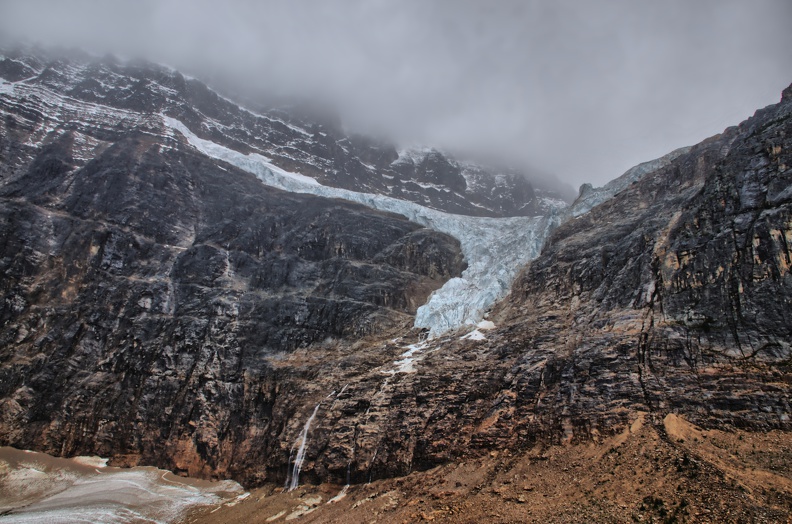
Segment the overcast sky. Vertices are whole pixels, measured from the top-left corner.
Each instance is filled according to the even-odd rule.
[[[423,144],[478,154],[485,153],[554,174],[576,187],[585,181],[601,185],[635,164],[697,142],[751,115],[755,109],[779,101],[781,90],[792,82],[792,0],[593,1],[426,0],[208,1],[195,0],[89,1],[0,0],[0,31],[3,36],[47,44],[76,45],[95,51],[143,56],[184,69],[232,79],[247,89],[319,98],[336,106],[348,128],[390,135],[403,144]]]

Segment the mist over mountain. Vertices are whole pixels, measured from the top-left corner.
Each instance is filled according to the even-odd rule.
[[[111,52],[163,62],[215,84],[215,79],[240,92],[279,99],[297,97],[331,106],[352,131],[385,136],[404,146],[427,146],[503,157],[508,165],[549,173],[576,187],[585,182],[601,185],[640,162],[699,141],[750,115],[755,109],[777,101],[777,93],[787,85],[792,38],[785,24],[792,16],[792,6],[784,0],[639,3],[627,1],[506,1],[494,3],[467,1],[339,1],[331,2],[167,0],[128,3],[85,0],[73,2],[3,0],[0,4],[0,34],[7,39],[20,38],[52,45],[75,45],[100,53]]]

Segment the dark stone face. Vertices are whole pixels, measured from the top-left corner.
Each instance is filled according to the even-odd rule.
[[[100,108],[87,117],[76,110],[63,122],[45,99],[72,81],[61,73],[67,66],[56,64],[41,71],[40,82],[49,88],[23,100],[0,99],[6,118],[0,128],[3,168],[0,184],[0,290],[0,398],[3,406],[0,439],[4,443],[62,454],[92,453],[158,463],[192,474],[209,475],[228,470],[228,455],[218,449],[236,450],[249,431],[265,431],[261,454],[277,445],[284,414],[273,413],[277,371],[273,361],[320,344],[331,347],[409,330],[416,310],[436,288],[465,268],[458,241],[391,215],[346,202],[286,193],[264,186],[251,175],[198,154],[165,134],[164,128],[144,112],[162,107],[157,72],[141,70],[128,82],[130,89],[109,91],[110,106],[123,107],[131,120],[117,120]],[[96,104],[103,101],[96,91],[113,76],[99,67],[67,92]],[[186,97],[208,113],[218,96],[192,85]],[[14,61],[4,69],[13,81],[22,65]],[[181,76],[167,76],[174,89],[187,89]],[[202,421],[213,419],[211,431]]]
[[[619,194],[579,218],[569,220],[552,234],[541,256],[526,269],[515,284],[510,300],[501,305],[503,316],[516,326],[511,338],[527,340],[534,352],[549,351],[561,340],[567,341],[563,350],[554,351],[543,379],[546,386],[550,376],[559,400],[542,408],[549,420],[565,420],[551,413],[564,411],[577,439],[605,430],[621,407],[628,404],[661,416],[669,412],[681,413],[704,427],[790,428],[790,359],[792,355],[792,275],[789,270],[792,253],[792,104],[787,100],[759,111],[750,119],[694,147],[667,166],[644,176]]]

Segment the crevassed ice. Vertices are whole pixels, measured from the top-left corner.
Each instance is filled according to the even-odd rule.
[[[380,210],[399,214],[423,226],[445,233],[458,239],[468,266],[461,276],[451,279],[431,295],[427,303],[418,309],[415,322],[416,328],[429,328],[431,338],[462,326],[477,324],[491,306],[508,292],[517,273],[524,264],[537,257],[547,235],[562,219],[561,214],[533,217],[488,218],[449,214],[413,203],[382,195],[363,193],[322,185],[312,178],[286,171],[271,163],[267,157],[256,153],[243,154],[197,136],[178,120],[163,115],[164,123],[184,136],[192,146],[208,156],[226,162],[257,176],[264,184],[292,192],[303,193],[352,201]]]

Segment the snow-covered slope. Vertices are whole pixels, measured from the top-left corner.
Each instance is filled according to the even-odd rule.
[[[433,149],[389,154],[359,138],[329,137],[333,130],[313,123],[299,126],[270,114],[253,113],[214,93],[201,83],[162,66],[85,62],[82,58],[58,60],[21,56],[0,58],[0,114],[27,115],[31,118],[12,117],[29,132],[30,153],[36,145],[49,143],[68,135],[74,143],[74,168],[81,168],[111,143],[108,138],[131,128],[156,137],[161,133],[163,120],[186,136],[193,145],[211,157],[221,159],[258,176],[264,183],[290,191],[351,200],[380,210],[398,213],[417,223],[459,239],[468,267],[461,278],[449,280],[417,313],[416,326],[429,329],[433,335],[467,324],[475,325],[494,302],[505,295],[520,268],[537,255],[548,232],[559,221],[565,202],[535,189],[519,174],[496,174],[474,164],[460,163]],[[495,208],[525,216],[498,218],[472,216],[492,214]],[[378,185],[380,176],[385,186]]]
[[[215,506],[224,502],[233,504],[234,499],[241,500],[247,496],[240,485],[230,480],[215,482],[184,479],[168,471],[149,467],[120,468],[107,466],[107,459],[92,457],[56,458],[45,454],[0,446],[0,507],[4,523],[29,524],[52,522],[134,523],[146,522],[153,523],[178,522],[192,509],[203,506]]]
[[[433,293],[428,302],[418,310],[415,323],[416,327],[429,329],[431,337],[465,325],[476,325],[493,304],[507,293],[518,271],[529,261],[537,256],[547,235],[562,220],[559,214],[536,217],[487,218],[450,214],[392,197],[325,186],[310,177],[286,171],[273,164],[268,157],[255,153],[244,154],[195,135],[181,121],[162,115],[164,123],[184,136],[191,145],[208,156],[228,163],[253,174],[266,184],[284,190],[352,201],[380,210],[399,214],[426,227],[451,235],[459,240],[468,266],[461,277],[451,279],[440,289]]]
[[[668,165],[678,157],[690,151],[691,147],[681,147],[659,158],[639,164],[631,168],[619,177],[598,188],[594,188],[589,184],[585,184],[581,187],[580,194],[569,210],[570,214],[575,217],[582,215],[620,192],[647,174],[658,170]]]

